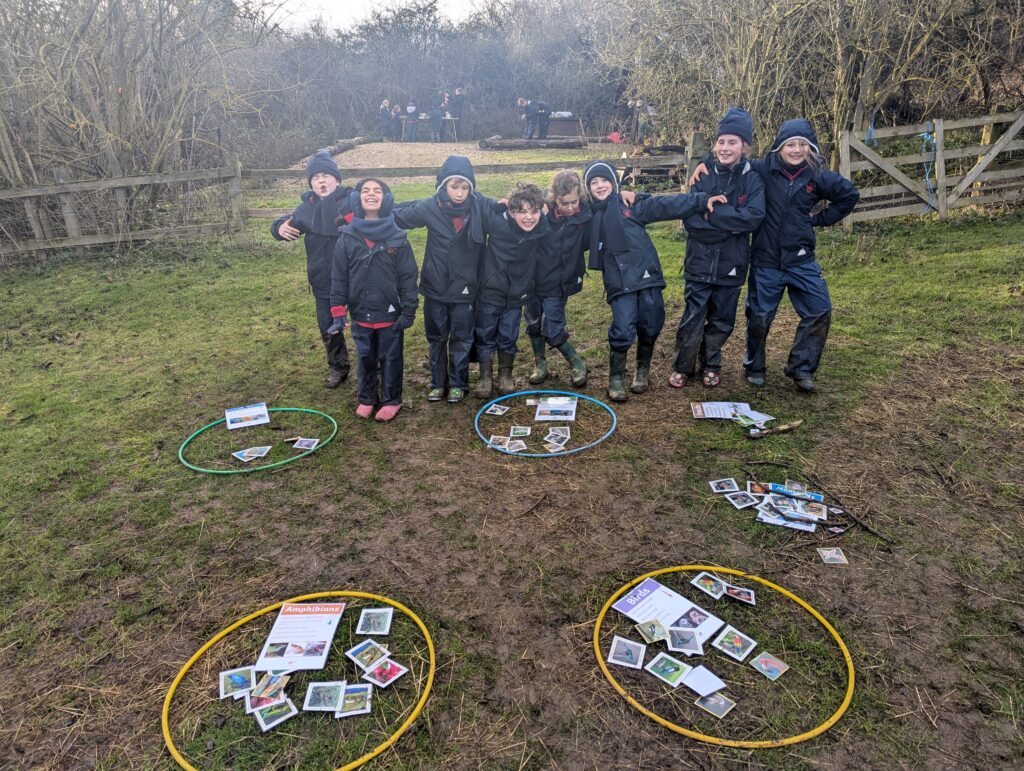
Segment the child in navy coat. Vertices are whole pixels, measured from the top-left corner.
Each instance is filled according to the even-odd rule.
[[[321,338],[325,348],[329,371],[324,384],[326,388],[335,388],[347,379],[350,369],[344,334],[340,333],[333,335],[327,334],[332,322],[330,298],[331,286],[331,264],[338,237],[337,218],[348,213],[350,187],[340,187],[341,177],[339,169],[328,153],[317,153],[308,160],[306,175],[310,190],[302,194],[300,203],[293,213],[274,221],[271,226],[271,233],[276,240],[292,241],[303,235],[307,261],[307,277],[315,300],[317,321]]]
[[[683,220],[688,234],[684,263],[685,291],[685,309],[676,331],[676,356],[669,384],[679,389],[694,375],[696,360],[700,358],[704,386],[713,387],[720,383],[721,350],[734,328],[739,295],[747,275],[750,250],[750,235],[762,222],[765,207],[764,182],[746,157],[753,139],[753,123],[749,113],[732,106],[718,124],[710,173],[700,179],[690,190],[726,196],[727,202],[716,206],[712,214],[696,213]]]
[[[395,222],[404,229],[427,227],[427,238],[420,277],[419,293],[424,296],[424,330],[428,341],[431,377],[427,401],[457,403],[464,399],[468,388],[469,358],[474,339],[474,316],[478,285],[478,273],[485,243],[484,212],[496,202],[475,192],[475,176],[469,159],[462,156],[448,156],[438,173],[435,196],[400,204],[395,207]]]
[[[638,196],[631,207],[622,200],[615,168],[607,161],[595,161],[587,167],[584,178],[594,213],[591,223],[589,268],[602,271],[606,297],[612,311],[612,321],[608,334],[610,348],[608,394],[611,401],[622,402],[628,399],[624,384],[625,365],[628,352],[634,341],[638,341],[635,375],[629,390],[638,394],[647,391],[655,343],[664,325],[664,307],[662,291],[666,285],[656,249],[644,227],[654,222],[685,218],[697,212],[713,211],[714,204],[727,201],[724,196],[710,196],[704,192],[664,196]]]
[[[351,330],[358,356],[358,399],[357,416],[368,419],[378,401],[378,372],[380,377],[380,408],[375,416],[377,421],[390,421],[399,412],[402,402],[404,330],[413,324],[418,300],[416,292],[417,269],[413,253],[403,230],[396,225],[393,213],[394,199],[388,186],[381,180],[370,178],[358,182],[350,204],[352,211],[341,231],[333,258],[331,288],[331,310],[334,321],[328,332],[341,335],[347,315],[352,321]]]

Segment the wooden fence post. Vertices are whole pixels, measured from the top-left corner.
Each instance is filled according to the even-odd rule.
[[[227,178],[227,184],[230,202],[230,229],[232,233],[240,233],[244,230],[245,220],[245,214],[241,183],[241,166],[239,157],[234,154],[228,157]]]
[[[840,130],[840,147],[839,170],[841,175],[847,179],[851,179],[850,158],[850,142],[849,131],[845,130]],[[842,228],[845,233],[850,234],[853,230],[853,223],[852,216],[847,216],[842,221]]]
[[[80,222],[74,206],[73,196],[68,193],[60,193],[58,196],[68,238],[78,238],[82,233]],[[67,167],[62,165],[54,169],[55,181],[60,184],[64,184],[70,181]],[[75,247],[72,252],[77,256],[81,256],[85,251],[80,247]]]
[[[948,204],[945,159],[944,134],[944,123],[942,118],[934,119],[935,164],[937,207],[940,220],[945,220],[948,216]]]
[[[696,168],[702,162],[707,151],[704,132],[695,131],[692,135],[691,140],[687,147],[687,154],[688,160],[686,168],[686,179],[683,186],[684,191],[689,189],[688,181]]]

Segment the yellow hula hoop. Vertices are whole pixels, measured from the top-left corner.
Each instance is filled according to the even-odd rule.
[[[705,743],[744,749],[773,748],[796,744],[818,736],[834,725],[847,710],[852,700],[855,684],[855,669],[849,650],[838,633],[825,618],[806,602],[787,590],[763,578],[734,569],[705,565],[687,565],[659,569],[637,577],[616,591],[607,601],[598,615],[593,634],[593,647],[601,671],[617,692],[635,709],[671,731]],[[614,602],[629,589],[646,579],[664,574],[685,571],[707,571],[727,574],[753,580],[779,593],[798,604],[819,622],[834,639],[843,655],[847,668],[848,684],[844,700],[836,711],[824,722],[815,728],[802,734],[780,739],[752,741],[735,740],[711,736],[687,729],[669,721],[646,708],[629,695],[623,687],[615,680],[602,656],[599,638],[602,623]]]
[[[165,743],[174,760],[186,771],[199,771],[180,754],[173,741],[170,733],[169,716],[170,707],[178,685],[189,670],[210,648],[227,635],[252,620],[278,609],[284,604],[331,597],[346,597],[366,599],[391,605],[405,614],[413,620],[426,640],[429,654],[429,669],[426,683],[419,699],[410,715],[390,738],[356,760],[335,771],[347,771],[355,769],[381,754],[399,739],[419,715],[424,707],[432,687],[436,668],[435,653],[433,641],[424,623],[414,612],[399,602],[380,595],[355,591],[327,591],[297,596],[265,607],[237,621],[216,634],[195,653],[176,675],[164,699],[161,717],[162,730]]]

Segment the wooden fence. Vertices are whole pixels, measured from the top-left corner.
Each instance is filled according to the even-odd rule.
[[[120,245],[163,238],[178,238],[200,234],[239,234],[244,230],[246,218],[275,218],[290,213],[294,208],[245,208],[246,184],[260,179],[305,181],[304,168],[270,169],[243,169],[234,158],[227,166],[221,168],[162,174],[153,174],[75,182],[63,182],[37,187],[0,190],[0,258],[32,254],[44,256],[46,252],[115,244]],[[196,185],[202,188],[185,190],[184,195],[197,197],[213,188],[226,187],[225,195],[205,195],[214,202],[207,210],[213,221],[181,223],[156,227],[133,228],[124,215],[126,202],[144,190],[175,185]],[[112,214],[103,220],[103,228],[86,234],[81,215],[84,204],[75,196],[103,191],[115,193],[108,204]],[[377,176],[389,179],[407,177],[436,177],[437,166],[426,167],[344,168],[346,179]],[[528,173],[559,170],[569,165],[563,161],[520,164],[480,164],[473,166],[477,175]],[[637,169],[656,167],[676,167],[684,174],[689,160],[684,155],[668,155],[617,160],[619,166]],[[18,227],[6,220],[19,218]],[[21,203],[20,210],[10,205]],[[30,232],[34,238],[21,236]]]
[[[969,206],[1015,202],[1024,196],[1024,139],[1018,138],[1024,125],[1024,110],[973,118],[949,120],[937,119],[919,124],[840,133],[840,172],[857,183],[861,198],[852,216],[843,221],[848,233],[855,222],[934,212],[943,220],[951,209]],[[908,152],[911,144],[918,144],[917,152]],[[883,149],[894,150],[896,154],[883,155]]]

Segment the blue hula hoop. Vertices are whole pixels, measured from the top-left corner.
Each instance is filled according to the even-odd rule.
[[[617,417],[615,412],[605,403],[595,398],[579,393],[555,390],[527,390],[500,396],[483,405],[477,413],[474,419],[474,427],[477,434],[486,445],[492,449],[513,457],[540,458],[551,458],[571,455],[594,447],[610,437],[614,432],[617,426]],[[491,444],[481,431],[479,423],[481,415],[490,407],[505,400],[528,395],[560,395],[574,397],[591,402],[601,407],[611,416],[612,424],[608,431],[601,437],[583,446],[555,453],[539,453],[511,452],[503,448]]]

